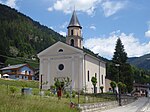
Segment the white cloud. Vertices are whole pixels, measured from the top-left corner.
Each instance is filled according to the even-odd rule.
[[[54,8],[50,7],[48,9],[49,12],[53,11],[53,9]]]
[[[60,11],[63,11],[65,13],[71,13],[75,6],[75,8],[78,12],[79,11],[85,12],[90,15],[91,15],[93,14],[97,4],[102,0],[58,0],[53,4],[52,8],[53,6],[53,9]]]
[[[53,26],[50,26],[51,29],[54,30]]]
[[[62,29],[66,28],[68,24],[67,20],[66,22],[65,22],[59,27]]]
[[[11,8],[15,8],[18,9],[17,2],[17,0],[8,0],[4,2],[1,1],[3,0],[0,0],[0,3],[4,4],[11,7]]]
[[[150,37],[150,30],[149,30],[145,32],[145,37]]]
[[[111,59],[113,55],[116,43],[117,38],[120,37],[124,46],[125,50],[126,53],[127,51],[128,57],[132,57],[139,56],[149,53],[150,53],[149,49],[150,47],[150,42],[148,43],[140,43],[139,39],[138,39],[132,34],[119,33],[118,31],[116,32],[110,33],[109,37],[107,39],[106,37],[92,38],[85,40],[84,46],[87,48],[91,49],[93,52],[98,53],[99,53],[99,55],[109,59]]]
[[[17,0],[7,0],[6,2],[6,6],[7,5],[13,8],[18,8],[16,4]]]
[[[104,13],[105,17],[108,17],[116,13],[120,10],[124,8],[125,8],[125,7],[127,3],[126,1],[120,1],[104,0],[56,0],[53,5],[54,6],[49,7],[48,10],[50,11],[54,10],[53,9],[58,11],[62,11],[67,14],[67,13],[71,13],[73,10],[74,8],[74,6],[77,11],[85,12],[89,15],[93,15],[92,16],[95,14],[95,10],[99,7],[102,8],[102,9]]]
[[[95,30],[96,30],[96,28],[93,24],[92,26],[91,24],[90,29]]]
[[[101,4],[101,6],[104,12],[105,17],[108,17],[114,14],[120,10],[124,8],[127,3],[126,1],[119,1],[121,2],[117,1],[113,1],[107,0]]]
[[[145,37],[150,37],[150,21],[147,22],[148,27],[148,31],[145,32]]]
[[[59,34],[65,36],[66,36],[66,32],[60,31],[59,30]]]

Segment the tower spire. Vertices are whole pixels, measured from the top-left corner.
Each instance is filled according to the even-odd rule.
[[[67,28],[72,27],[80,27],[82,30],[82,28],[77,17],[76,12],[75,10],[74,10],[69,24]]]

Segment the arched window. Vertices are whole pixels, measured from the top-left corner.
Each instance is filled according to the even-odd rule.
[[[103,75],[101,76],[102,82],[103,85]]]
[[[72,28],[71,33],[72,36],[74,33]]]
[[[80,48],[81,46],[81,39],[80,41]]]
[[[71,39],[71,46],[74,46],[74,39]]]
[[[97,73],[95,73],[95,78],[97,78]]]
[[[88,83],[90,79],[89,75],[89,71],[88,70],[87,75]]]
[[[59,49],[58,53],[59,52],[63,52],[63,49]]]

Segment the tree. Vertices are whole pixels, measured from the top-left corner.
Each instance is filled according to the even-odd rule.
[[[103,90],[104,86],[100,86],[101,92],[102,94],[103,92]]]
[[[120,93],[121,91],[121,90],[123,87],[123,83],[122,82],[118,82],[118,88]]]
[[[92,83],[94,87],[94,93],[96,93],[96,88],[95,90],[97,82],[97,78],[96,77],[92,77],[91,80]]]
[[[122,65],[120,69],[120,76],[122,80],[119,81],[123,82],[126,86],[127,93],[128,91],[130,93],[132,91],[133,85],[133,79],[134,81],[133,77],[133,73],[132,68],[130,64],[126,63],[127,64]]]
[[[112,63],[123,64],[121,63],[126,63],[127,59],[127,54],[124,49],[124,45],[122,43],[120,38],[118,38],[117,41],[116,45],[115,50],[112,61],[114,62]]]
[[[132,91],[133,81],[133,77],[132,73],[133,74],[130,64],[127,63],[127,53],[125,52],[124,45],[122,43],[120,38],[118,38],[116,43],[115,50],[112,60],[112,64],[111,62],[108,66],[107,74],[109,75],[107,77],[112,80],[116,82],[122,82],[127,85],[127,89],[129,93],[130,92]],[[116,66],[116,64],[119,64],[119,66]]]
[[[112,86],[113,93],[115,93],[116,82],[114,81],[113,80],[110,84],[111,88]]]
[[[117,86],[118,84],[118,88],[122,88],[123,87],[123,83],[122,82],[118,82]]]
[[[126,84],[123,84],[122,87],[122,92],[125,93],[126,91]]]
[[[10,59],[5,56],[11,57],[12,56],[17,56],[26,57],[36,54],[46,48],[59,40],[60,42],[60,40],[64,42],[65,41],[65,37],[62,36],[45,26],[44,26],[28,17],[26,15],[22,14],[16,10],[1,4],[0,5],[0,62],[5,63],[5,61],[9,60]],[[14,64],[13,62],[9,64]]]
[[[14,94],[17,90],[17,88],[13,86],[10,86],[10,90],[14,97]]]
[[[72,80],[69,79],[69,77],[65,78],[64,78],[60,80],[57,78],[54,79],[55,83],[53,84],[56,86],[58,99],[61,99],[62,93],[62,92],[65,88],[65,87],[69,86],[72,81]]]

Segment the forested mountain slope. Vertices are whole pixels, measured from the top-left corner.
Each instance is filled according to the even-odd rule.
[[[54,43],[60,40],[65,42],[65,38],[56,32],[49,28],[45,26],[44,26],[37,22],[33,20],[29,17],[21,13],[16,10],[4,5],[0,4],[0,55],[2,55],[17,57],[24,57],[29,58],[36,55],[37,53],[53,44]],[[5,62],[6,58],[4,58],[1,56],[0,57],[0,62]]]
[[[128,59],[128,61],[130,64],[135,66],[139,68],[150,70],[150,54],[148,54],[138,57],[133,57]]]

